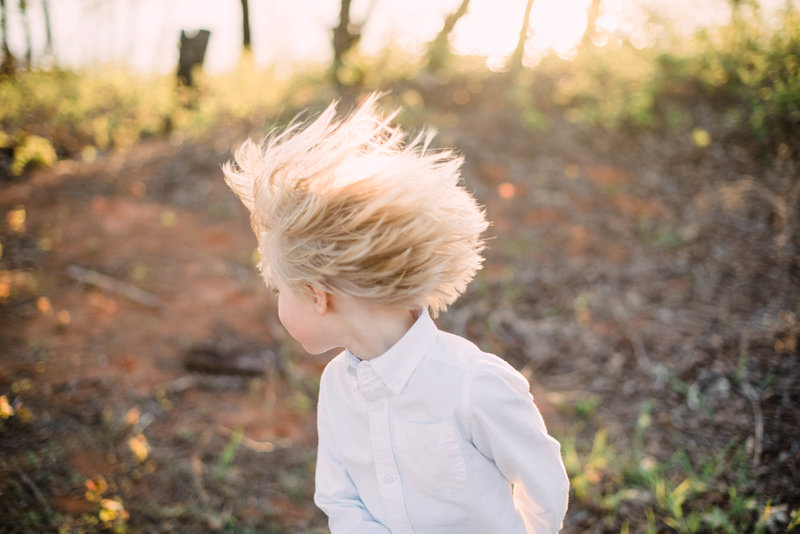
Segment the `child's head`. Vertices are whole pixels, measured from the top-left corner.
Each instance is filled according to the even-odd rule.
[[[260,146],[247,140],[235,153],[235,164],[228,163],[223,166],[226,182],[251,212],[251,223],[258,239],[262,272],[268,285],[278,280],[297,293],[313,286],[331,293],[355,297],[376,305],[415,308],[427,307],[435,316],[462,293],[481,265],[483,244],[480,234],[488,227],[483,213],[472,196],[459,185],[461,159],[449,151],[426,150],[428,138],[418,137],[406,145],[401,128],[388,125],[397,113],[383,118],[376,110],[377,95],[372,95],[344,120],[336,120],[336,103],[330,105],[313,123],[294,123],[281,133],[268,136]]]

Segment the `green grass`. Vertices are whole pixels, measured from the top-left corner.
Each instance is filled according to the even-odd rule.
[[[0,77],[0,150],[4,149],[12,155],[11,174],[19,175],[28,167],[53,165],[58,158],[79,157],[88,161],[94,160],[99,152],[110,150],[126,150],[142,139],[169,134],[175,142],[202,136],[213,127],[232,122],[262,124],[286,107],[293,109],[307,104],[317,95],[311,87],[319,87],[312,74],[287,80],[271,70],[258,68],[245,56],[231,73],[217,76],[197,75],[197,88],[177,87],[173,75],[145,76],[112,66],[78,72],[67,70],[38,70],[18,72],[14,77]]]
[[[723,449],[692,461],[687,450],[677,450],[668,458],[655,458],[647,453],[655,401],[647,399],[641,403],[631,446],[622,447],[611,441],[608,430],[601,428],[588,437],[571,434],[562,443],[564,461],[571,481],[573,506],[586,506],[593,510],[602,510],[606,529],[627,532],[676,532],[685,533],[718,532],[731,533],[752,532],[757,533],[770,532],[767,527],[777,509],[776,504],[759,497],[747,484],[752,472],[751,460],[744,443],[732,441]],[[798,511],[792,511],[792,521],[796,527]]]
[[[244,436],[243,429],[238,428],[232,433],[228,443],[220,454],[215,467],[215,477],[220,481],[226,480],[228,472],[233,464],[236,454],[240,447]]]
[[[571,122],[597,126],[613,131],[623,129],[658,130],[674,134],[687,134],[700,149],[720,140],[708,130],[749,140],[762,148],[773,149],[786,142],[791,146],[800,128],[800,10],[790,2],[773,20],[761,11],[756,2],[748,4],[728,25],[703,29],[694,36],[640,50],[625,41],[617,48],[611,46],[583,48],[572,62],[553,56],[546,57],[536,69],[523,77],[511,96],[531,129],[538,130],[545,124],[544,112],[556,110]],[[711,118],[698,119],[692,109],[699,103],[710,103]]]

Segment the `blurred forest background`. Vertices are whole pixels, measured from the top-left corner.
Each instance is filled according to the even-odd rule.
[[[437,322],[507,359],[528,377],[552,434],[560,440],[573,488],[564,533],[800,532],[800,254],[800,10],[794,0],[637,1],[581,0],[250,1],[0,0],[0,532],[326,532],[325,517],[312,505],[317,383],[327,359],[305,355],[281,328],[253,262],[255,245],[245,210],[222,183],[220,165],[245,137],[257,138],[308,108],[315,112],[337,97],[346,109],[371,90],[386,90],[385,109],[402,106],[401,121],[411,132],[427,124],[438,127],[440,146],[454,146],[465,155],[464,180],[493,220],[486,265],[463,298]]]

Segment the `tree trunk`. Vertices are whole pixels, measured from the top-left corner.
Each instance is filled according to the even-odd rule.
[[[438,70],[444,63],[449,55],[449,36],[460,18],[464,16],[468,11],[470,0],[462,0],[457,10],[447,16],[441,30],[435,39],[430,43],[428,51],[428,68],[432,70]]]
[[[350,10],[351,0],[342,0],[340,9],[339,24],[333,31],[333,44],[334,54],[332,68],[333,79],[338,85],[340,82],[338,74],[343,62],[344,55],[357,43],[360,38],[360,32],[352,30],[352,26],[350,18]]]
[[[585,48],[591,44],[591,39],[594,33],[597,20],[599,15],[601,2],[603,0],[592,0],[587,16],[587,24],[586,29],[583,35],[580,47]]]
[[[251,42],[250,19],[248,0],[241,0],[242,10],[243,38],[243,50],[248,52],[251,48]]]
[[[54,57],[52,34],[52,28],[50,14],[49,4],[49,0],[42,0],[42,5],[45,29],[45,34],[46,38],[45,45],[45,54],[50,57]]]
[[[524,13],[522,26],[519,35],[518,42],[511,59],[510,71],[515,75],[519,70],[523,68],[523,61],[525,45],[527,40],[529,25],[530,27],[530,16],[534,0],[527,0],[526,8]]]
[[[19,0],[19,7],[22,23],[26,45],[24,60],[25,58],[25,68],[29,70],[32,65],[32,41],[29,17],[28,12],[28,5],[26,0]]]
[[[0,74],[9,75],[9,76],[14,74],[16,61],[12,53],[8,44],[7,17],[6,4],[5,0],[0,0],[0,29],[2,32],[2,60],[0,60]]]
[[[177,75],[179,82],[189,87],[193,86],[192,70],[197,66],[202,66],[210,34],[209,30],[200,30],[193,36],[188,35],[182,29],[180,38],[179,59],[179,63]]]

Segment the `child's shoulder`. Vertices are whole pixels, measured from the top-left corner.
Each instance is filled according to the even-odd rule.
[[[473,342],[459,335],[445,331],[439,330],[439,342],[435,350],[431,351],[431,360],[446,362],[453,365],[467,369],[472,369],[480,361],[488,357],[497,357],[483,351]]]
[[[440,331],[441,349],[435,357],[467,370],[472,374],[509,374],[516,375],[520,374],[506,360],[495,354],[483,350],[470,340],[456,334]]]

